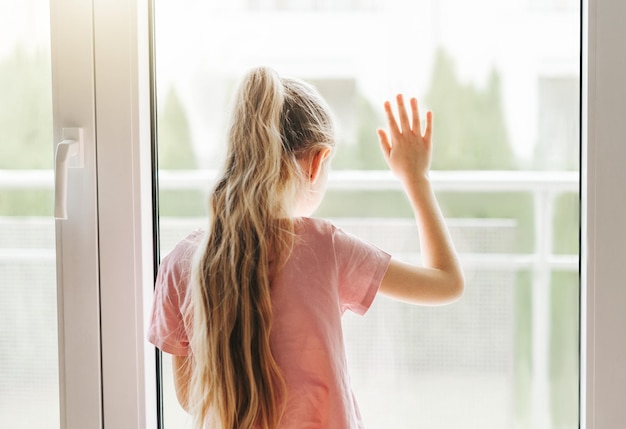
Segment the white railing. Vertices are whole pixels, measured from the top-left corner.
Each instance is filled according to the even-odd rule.
[[[553,253],[553,229],[555,198],[562,193],[577,193],[579,189],[579,172],[494,171],[434,171],[430,174],[435,191],[474,192],[527,192],[533,194],[534,212],[534,250],[532,254],[486,255],[461,255],[465,266],[472,265],[495,266],[532,270],[532,349],[533,383],[532,392],[533,428],[550,428],[549,368],[550,336],[550,278],[552,270],[577,271],[579,266],[579,255],[557,255]],[[329,179],[329,190],[401,190],[399,181],[388,171],[333,171]],[[215,171],[164,171],[159,174],[161,189],[189,189],[206,190],[215,178]]]
[[[579,173],[574,171],[559,171],[555,172],[543,171],[432,171],[430,175],[434,188],[439,191],[496,192],[508,191],[513,192],[549,192],[554,193],[577,192],[579,188]],[[391,172],[374,170],[368,171],[339,170],[330,172],[329,189],[354,190],[388,190],[401,189],[401,185]],[[158,173],[160,189],[192,189],[207,190],[218,174],[215,170],[163,170]],[[0,170],[0,190],[31,189],[53,189],[53,170]]]
[[[579,255],[556,255],[553,251],[553,231],[555,198],[564,193],[579,193],[579,176],[577,172],[491,171],[434,171],[430,175],[435,191],[472,192],[524,192],[533,195],[534,211],[534,249],[532,253],[490,254],[464,254],[461,259],[465,265],[475,268],[488,267],[499,267],[512,270],[530,270],[533,276],[532,289],[532,344],[533,388],[532,393],[533,427],[542,428],[550,427],[549,392],[550,273],[555,270],[576,272],[579,267]],[[329,179],[329,190],[400,190],[400,184],[389,171],[333,171]],[[193,190],[208,191],[217,174],[215,171],[196,170],[192,171],[159,171],[159,186],[161,190]],[[53,172],[48,170],[0,170],[0,190],[53,189]],[[23,260],[29,257],[39,260],[53,257],[54,249],[7,249],[0,241],[0,262]],[[0,217],[0,224],[6,224],[10,219]]]

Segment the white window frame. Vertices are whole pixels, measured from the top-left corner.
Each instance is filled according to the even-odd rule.
[[[152,286],[153,271],[150,108],[149,19],[150,0],[51,0],[51,19],[54,99],[54,135],[58,141],[63,127],[83,127],[85,131],[85,169],[70,174],[68,209],[69,220],[57,222],[57,235],[62,425],[64,429],[108,427],[113,428],[156,428],[155,364],[153,350],[144,339]],[[582,227],[581,250],[581,427],[592,429],[626,428],[626,337],[622,331],[626,323],[626,228],[623,223],[626,218],[626,170],[622,165],[626,157],[626,121],[622,117],[626,110],[626,62],[622,61],[626,46],[626,3],[620,0],[587,0],[583,2],[582,118],[583,160],[581,167]]]
[[[59,351],[61,422],[62,429],[95,428],[156,428],[156,375],[154,350],[144,338],[153,288],[152,202],[149,28],[149,0],[50,0],[55,143],[59,141],[63,127],[78,127],[84,130],[85,166],[81,169],[70,169],[68,179],[67,220],[57,220],[57,286],[59,293]]]
[[[68,170],[68,220],[56,221],[56,260],[57,266],[60,410],[61,428],[100,427],[102,419],[100,313],[99,286],[98,233],[95,133],[95,109],[93,83],[94,78],[92,36],[92,6],[90,2],[63,2],[51,1],[50,8],[51,54],[52,62],[54,143],[62,141],[62,128],[79,127],[83,129],[83,168]]]
[[[626,62],[623,57],[626,50],[626,28],[623,24],[626,14],[626,3],[619,0],[587,0],[583,4],[582,137],[582,165],[581,195],[582,199],[581,236],[581,427],[592,429],[608,429],[626,426],[626,336],[623,331],[626,324],[626,230],[624,223],[626,216],[626,170],[623,165],[626,158],[626,122],[623,117],[626,112]]]

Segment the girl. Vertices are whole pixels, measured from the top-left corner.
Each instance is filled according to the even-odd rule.
[[[362,428],[359,411],[349,385],[340,318],[345,309],[361,314],[367,311],[377,293],[414,304],[439,304],[458,299],[464,286],[461,270],[428,178],[431,155],[432,114],[428,111],[423,133],[416,99],[410,99],[410,115],[400,94],[397,98],[397,117],[388,101],[384,106],[390,130],[377,130],[382,152],[390,168],[400,180],[414,210],[421,243],[423,266],[402,264],[383,251],[337,229],[328,222],[308,217],[318,206],[324,193],[334,141],[333,125],[327,106],[310,86],[298,80],[282,78],[268,68],[253,69],[243,81],[237,96],[228,137],[228,152],[224,170],[211,195],[208,233],[197,231],[186,238],[162,261],[157,278],[149,340],[163,351],[172,354],[177,395],[182,406],[194,416],[195,427],[234,429],[315,428]]]

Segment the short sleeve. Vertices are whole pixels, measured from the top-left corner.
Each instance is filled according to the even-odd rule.
[[[173,251],[164,258],[160,265],[155,284],[155,291],[147,340],[163,351],[172,355],[185,356],[190,354],[189,338],[184,325],[184,307],[189,287],[189,282],[193,250],[191,246],[192,242],[188,238],[179,243]]]
[[[388,268],[391,259],[391,255],[375,246],[361,239],[338,228],[333,227],[333,246],[339,283],[339,295],[342,311],[350,310],[357,314],[362,315],[369,309],[377,293],[383,278]]]

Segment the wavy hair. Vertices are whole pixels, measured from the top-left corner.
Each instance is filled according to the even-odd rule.
[[[224,429],[276,428],[284,412],[285,383],[270,346],[272,324],[271,271],[284,263],[294,242],[294,221],[291,217],[299,185],[304,178],[298,160],[334,143],[333,124],[327,106],[311,86],[299,80],[282,78],[269,68],[258,68],[249,72],[241,84],[234,104],[228,136],[228,148],[223,174],[218,180],[209,199],[209,228],[205,244],[199,252],[192,274],[192,287],[187,322],[191,328],[192,370],[189,393],[189,406],[197,429],[207,425]]]

